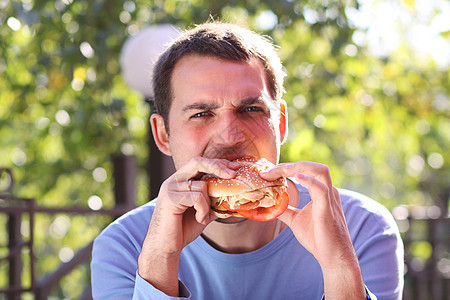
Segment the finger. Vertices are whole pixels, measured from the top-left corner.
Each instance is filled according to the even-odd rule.
[[[197,222],[204,224],[209,223],[210,219],[209,215],[210,207],[209,197],[205,198],[205,194],[201,191],[197,192],[181,192],[170,191],[168,194],[173,204],[179,208],[180,208],[180,213],[184,213],[187,208],[193,207],[196,212],[195,215]]]
[[[337,210],[338,211],[338,215],[341,217],[341,221],[343,221],[346,225],[346,222],[342,206],[338,189],[333,186],[332,190],[334,198],[333,199],[334,206]]]
[[[200,192],[190,192],[168,191],[167,193],[171,203],[177,207],[182,209],[184,211],[186,208],[193,207],[195,202],[199,200]]]
[[[199,223],[206,225],[212,221],[211,212],[212,214],[211,207],[211,200],[207,190],[207,186],[206,182],[201,182],[204,184],[204,188],[200,191],[203,195],[203,199],[205,199],[204,203],[206,203],[205,207],[202,206],[202,210],[197,210],[199,211],[199,215],[197,216],[196,214],[196,219],[197,219]]]
[[[205,196],[202,192],[201,194],[203,194],[199,197],[200,199],[194,203],[194,208],[196,211],[195,217],[198,223],[206,225],[210,222],[210,206],[209,197],[205,198]]]
[[[342,206],[340,200],[340,196],[339,192],[337,188],[333,186],[332,189],[332,193],[334,202],[338,204],[338,208],[339,206],[340,210],[342,210]]]
[[[292,221],[300,210],[290,205],[289,205],[285,212],[277,218],[281,221],[290,227],[292,223]]]
[[[225,159],[212,159],[201,157],[194,157],[183,166],[173,175],[172,180],[175,181],[186,181],[199,175],[199,173],[203,173],[212,174],[221,178],[228,179],[233,178],[236,174],[235,170],[240,166],[238,163],[229,161]]]
[[[295,177],[301,184],[307,187],[312,200],[314,201],[314,206],[318,208],[320,212],[329,214],[330,208],[330,191],[329,187],[322,182],[313,177],[309,176],[300,173],[296,173]]]
[[[331,188],[332,182],[328,166],[319,163],[307,161],[301,161],[294,163],[283,163],[278,165],[266,171],[261,172],[260,175],[263,179],[270,181],[276,180],[277,178],[284,177],[290,177],[294,176],[298,173],[313,177]]]
[[[187,193],[201,193],[203,197],[207,203],[207,209],[202,206],[196,206],[196,202],[192,202],[194,207],[197,211],[196,216],[197,221],[203,224],[207,224],[211,218],[210,215],[208,218],[210,203],[210,198],[208,193],[207,184],[205,181],[196,181],[190,180],[187,182],[172,182],[168,184],[169,190],[174,191],[182,192],[185,197],[187,197]],[[183,206],[190,206],[191,204],[190,200],[183,199],[179,204]],[[205,215],[205,209],[208,212]],[[177,200],[175,200],[176,204],[178,204]]]
[[[205,190],[206,192],[207,188],[207,184],[205,181],[189,180],[188,181],[176,182],[172,182],[168,183],[168,190],[182,192],[199,192]]]

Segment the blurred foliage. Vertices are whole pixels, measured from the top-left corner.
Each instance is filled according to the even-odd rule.
[[[279,50],[287,74],[285,99],[289,106],[290,128],[289,139],[282,149],[282,161],[311,160],[329,164],[335,185],[359,191],[379,201],[391,209],[401,204],[436,205],[444,212],[448,211],[449,185],[449,141],[450,137],[449,104],[450,77],[448,68],[441,69],[431,60],[417,60],[412,50],[405,46],[384,58],[373,57],[364,46],[354,42],[355,29],[344,14],[348,7],[359,8],[355,1],[245,0],[174,0],[134,1],[104,0],[61,0],[53,1],[31,0],[14,1],[0,0],[0,166],[12,168],[17,182],[14,193],[21,196],[35,198],[40,206],[87,206],[89,198],[94,195],[101,197],[104,208],[113,207],[111,156],[116,153],[136,155],[140,166],[137,193],[139,205],[147,201],[148,190],[145,170],[148,109],[140,95],[128,89],[120,75],[119,56],[125,40],[150,24],[171,23],[183,29],[212,17],[244,24],[272,37],[275,43],[281,46]],[[36,255],[38,259],[37,274],[40,278],[94,238],[111,219],[100,217],[76,217],[39,215],[36,221]],[[70,297],[79,292],[71,279],[54,293],[56,297]],[[425,246],[417,243],[415,252],[428,253]],[[0,232],[0,242],[5,240],[5,232]],[[83,271],[74,276],[81,281]]]

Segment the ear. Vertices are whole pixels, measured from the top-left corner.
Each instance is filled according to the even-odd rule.
[[[165,125],[164,120],[162,116],[158,114],[152,114],[150,118],[150,122],[152,131],[152,134],[155,142],[157,146],[161,152],[168,156],[171,156],[171,153],[169,141],[169,136],[165,127]]]
[[[285,101],[281,99],[280,102],[280,118],[279,122],[280,140],[280,144],[283,144],[287,138],[288,125],[288,121],[287,106]]]

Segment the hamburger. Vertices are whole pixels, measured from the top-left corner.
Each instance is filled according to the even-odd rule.
[[[274,219],[283,213],[286,209],[289,203],[289,199],[287,193],[287,182],[286,178],[280,178],[274,181],[266,181],[259,176],[260,172],[275,166],[265,158],[258,160],[253,157],[245,157],[234,160],[234,162],[238,162],[241,166],[236,172],[236,177],[231,179],[224,179],[208,174],[201,179],[207,182],[209,195],[211,200],[211,209],[216,216],[220,218],[227,218],[233,216],[243,217],[259,221],[268,221]]]

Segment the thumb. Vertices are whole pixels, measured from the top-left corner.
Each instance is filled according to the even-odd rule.
[[[288,226],[290,227],[290,224],[291,226],[293,220],[297,214],[300,210],[290,205],[289,205],[285,212],[277,218],[280,220]]]

